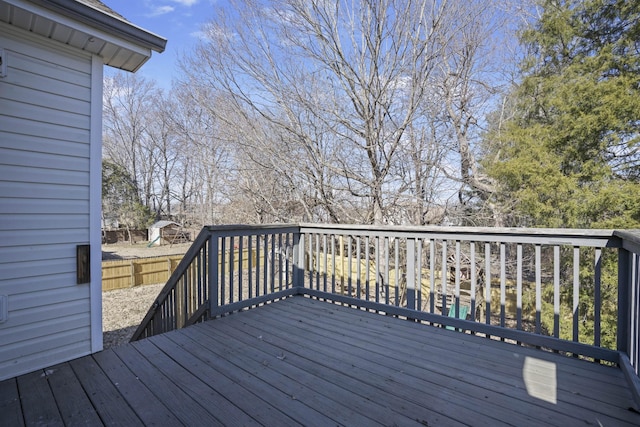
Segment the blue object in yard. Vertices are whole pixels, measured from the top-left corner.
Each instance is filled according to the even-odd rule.
[[[465,305],[461,305],[459,309],[459,314],[458,318],[461,319],[466,320],[469,308],[469,307]],[[456,304],[452,304],[449,310],[448,317],[455,318],[456,306]],[[447,326],[446,329],[450,330],[454,330],[455,328],[451,326]]]

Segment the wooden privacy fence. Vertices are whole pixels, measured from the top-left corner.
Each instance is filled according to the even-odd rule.
[[[102,290],[105,291],[129,288],[137,286],[162,283],[166,283],[173,272],[177,267],[184,255],[180,255],[131,259],[112,261],[102,261]],[[243,268],[248,268],[247,264],[249,261],[248,250],[244,249],[242,254],[243,264]],[[231,258],[227,250],[224,260],[226,273],[230,270],[229,265]],[[240,259],[238,250],[234,250],[234,259]],[[222,268],[223,257],[219,254],[219,268]],[[252,258],[255,263],[255,251],[252,251]]]
[[[106,261],[102,262],[102,290],[105,291],[128,288],[143,285],[165,283],[184,255],[173,255],[171,256],[132,259],[113,261]]]

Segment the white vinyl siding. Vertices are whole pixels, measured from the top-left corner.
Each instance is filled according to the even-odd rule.
[[[94,243],[90,229],[92,218],[91,174],[96,161],[90,158],[96,151],[91,146],[95,123],[92,119],[92,83],[93,59],[90,55],[0,23],[0,48],[4,48],[8,67],[7,76],[0,79],[0,295],[8,295],[8,321],[0,324],[0,380],[87,354],[92,351],[92,292],[90,284],[76,285],[76,245]],[[100,275],[93,272],[94,288],[101,286],[94,279]],[[99,250],[92,250],[92,257],[100,254]]]

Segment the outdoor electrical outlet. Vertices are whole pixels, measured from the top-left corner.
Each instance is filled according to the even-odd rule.
[[[0,78],[2,78],[6,77],[7,71],[7,67],[6,62],[7,64],[6,57],[6,53],[4,49],[0,49]]]
[[[6,322],[8,319],[8,296],[6,295],[0,295],[0,323]]]

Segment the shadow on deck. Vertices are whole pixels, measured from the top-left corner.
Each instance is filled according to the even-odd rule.
[[[640,425],[640,415],[632,410],[632,397],[622,372],[615,368],[408,321],[301,296],[296,296],[116,348],[0,382],[1,425],[225,425],[407,425],[424,426],[473,425],[559,425]]]

